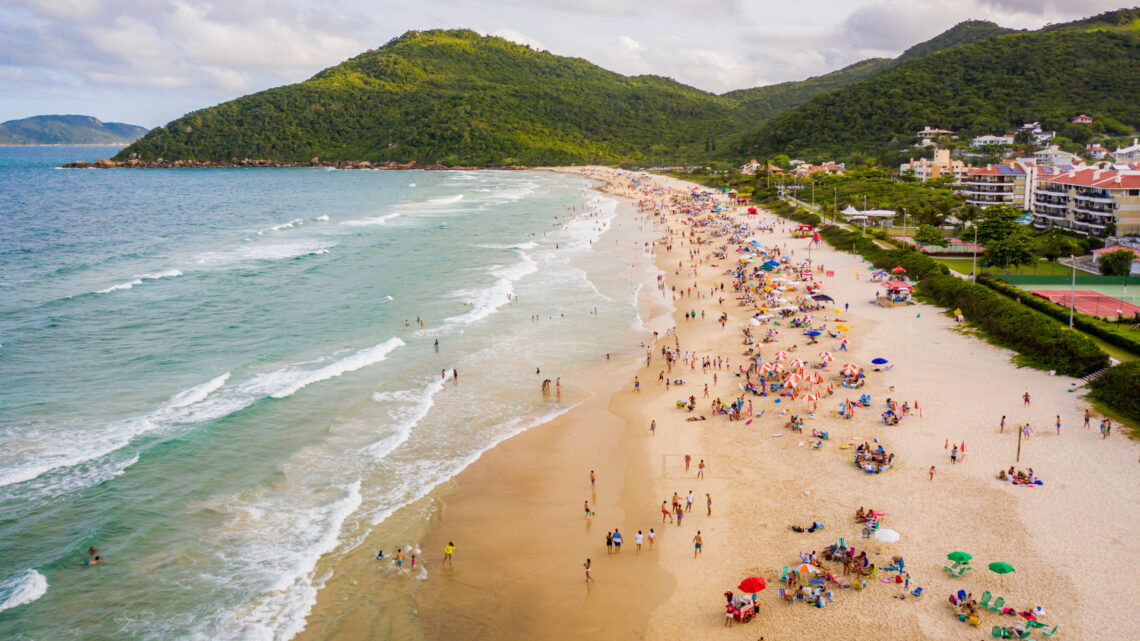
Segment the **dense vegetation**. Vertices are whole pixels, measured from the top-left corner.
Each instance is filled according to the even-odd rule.
[[[908,49],[895,60],[899,62],[925,56],[930,54],[957,46],[975,43],[996,36],[1015,32],[1013,30],[999,26],[989,21],[971,20],[965,21],[929,40],[915,45]]]
[[[845,157],[854,151],[872,154],[913,144],[915,132],[927,126],[953,130],[963,138],[976,134],[1001,132],[1029,120],[1061,125],[1080,112],[1125,123],[1126,128],[1140,128],[1140,31],[1123,28],[1092,28],[1088,30],[1066,29],[1004,34],[912,59],[861,82],[819,96],[797,108],[782,113],[742,139],[739,155],[763,158],[782,151],[802,158]]]
[[[261,92],[189,114],[151,132],[116,158],[214,160],[265,158],[284,161],[357,160],[482,165],[535,165],[634,160],[643,163],[691,160],[706,156],[745,123],[740,106],[727,99],[656,76],[625,77],[579,59],[561,57],[468,30],[412,32],[322,72],[305,82]]]
[[[148,131],[143,127],[122,123],[105,123],[93,117],[77,115],[44,115],[15,120],[11,120],[0,124],[0,145],[95,144],[123,144],[132,142],[142,137]]]
[[[1130,421],[1135,425],[1140,425],[1140,361],[1134,361],[1115,366],[1091,382],[1089,386],[1091,390],[1089,396],[1095,400],[1101,402]]]
[[[757,124],[767,120],[777,114],[805,103],[813,97],[863,80],[890,67],[893,61],[885,58],[875,58],[861,61],[834,72],[800,81],[792,81],[771,85],[729,92],[724,96],[740,105],[745,111],[751,122]]]

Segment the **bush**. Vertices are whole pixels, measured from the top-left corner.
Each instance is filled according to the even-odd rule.
[[[1097,320],[1093,317],[1080,313],[1073,313],[1073,324],[1075,328],[1135,354],[1140,355],[1140,334],[1119,325]],[[1069,309],[1046,299],[1017,288],[988,274],[980,274],[978,278],[978,282],[1010,298],[1020,297],[1023,304],[1045,313],[1061,322],[1067,326],[1069,318]]]
[[[1114,366],[1099,377],[1090,382],[1090,398],[1103,403],[1108,407],[1136,424],[1140,424],[1140,362],[1135,361]]]
[[[1108,366],[1108,356],[1086,337],[1075,332],[1068,331],[1066,327],[1046,315],[1014,302],[988,288],[949,275],[935,274],[923,279],[920,284],[921,291],[946,308],[957,308],[980,328],[992,342],[1019,351],[1021,363],[1041,369],[1051,369],[1068,376],[1083,376]]]

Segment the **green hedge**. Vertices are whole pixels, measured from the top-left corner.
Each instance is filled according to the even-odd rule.
[[[1019,351],[1021,363],[1041,369],[1052,369],[1069,376],[1083,376],[1108,366],[1108,356],[1088,338],[1067,328],[1049,317],[1012,301],[990,289],[953,276],[937,274],[923,279],[920,284],[921,291],[944,307],[961,309],[963,315],[981,328],[992,342]]]
[[[1140,333],[1102,321],[1078,312],[1073,314],[1073,326],[1084,332],[1097,337],[1108,343],[1122,348],[1140,356]],[[977,282],[1011,298],[1021,297],[1022,303],[1049,315],[1067,325],[1069,320],[1069,309],[1044,298],[1012,286],[988,274],[980,274]]]
[[[1090,397],[1103,403],[1126,418],[1140,426],[1140,362],[1136,361],[1114,366],[1099,377],[1090,382]]]

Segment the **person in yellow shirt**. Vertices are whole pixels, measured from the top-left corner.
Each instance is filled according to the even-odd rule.
[[[443,565],[451,565],[453,568],[453,553],[455,549],[454,543],[449,541],[449,542],[445,547],[444,554]]]

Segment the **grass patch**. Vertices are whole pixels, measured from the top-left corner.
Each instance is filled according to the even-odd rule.
[[[1071,276],[1072,271],[1070,267],[1042,259],[1038,261],[1035,265],[1010,267],[1008,273],[1012,275],[1032,275]],[[973,269],[972,258],[947,258],[933,257],[936,261],[963,275],[968,275]],[[997,275],[1006,274],[1005,270],[992,268],[982,264],[981,258],[979,255],[978,266],[979,272],[988,271]]]

